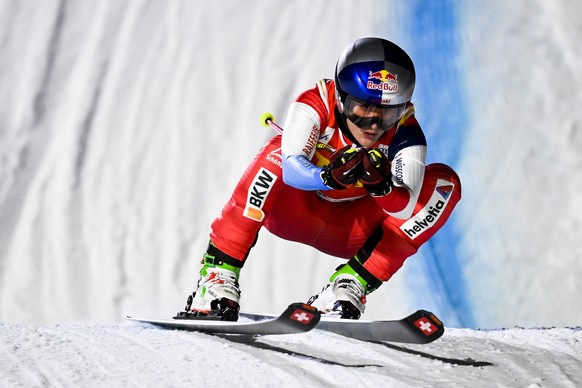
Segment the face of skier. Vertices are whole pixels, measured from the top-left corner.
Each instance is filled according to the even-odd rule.
[[[344,112],[346,116],[348,127],[358,143],[364,147],[370,147],[377,142],[379,138],[399,120],[404,112],[405,104],[394,106],[384,106],[375,104],[367,103],[350,96],[348,96],[344,105]]]

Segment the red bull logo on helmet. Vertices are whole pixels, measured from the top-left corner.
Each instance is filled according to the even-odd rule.
[[[385,93],[398,93],[398,76],[395,74],[393,74],[386,70],[381,70],[374,72],[370,71],[368,77],[367,88],[371,90],[379,90]],[[381,81],[378,83],[375,81]]]

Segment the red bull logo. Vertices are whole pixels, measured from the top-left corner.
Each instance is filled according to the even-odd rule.
[[[368,79],[377,79],[381,81],[382,82],[397,81],[397,75],[393,74],[386,70],[383,70],[375,72],[370,72],[369,75]]]
[[[394,93],[398,92],[398,76],[395,74],[393,74],[386,70],[382,70],[375,72],[369,72],[368,80],[367,84],[367,88],[373,90],[380,90],[389,93]],[[373,82],[379,79],[380,83]]]

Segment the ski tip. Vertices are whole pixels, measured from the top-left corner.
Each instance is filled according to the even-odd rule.
[[[319,310],[310,305],[303,303],[291,303],[285,311],[281,316],[288,320],[298,327],[302,327],[308,330],[316,326],[319,322],[321,318],[321,314]]]
[[[442,322],[436,315],[429,311],[425,310],[419,310],[404,319],[407,323],[412,332],[414,332],[417,339],[418,339],[418,343],[429,343],[439,338],[444,334],[445,328]]]

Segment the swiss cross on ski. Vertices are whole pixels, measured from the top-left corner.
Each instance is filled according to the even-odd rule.
[[[438,329],[425,317],[423,317],[415,321],[415,326],[417,327],[427,336],[432,334]]]
[[[297,309],[291,314],[291,319],[298,322],[302,324],[308,324],[313,320],[314,316],[314,314],[304,311],[306,310],[301,309]]]

